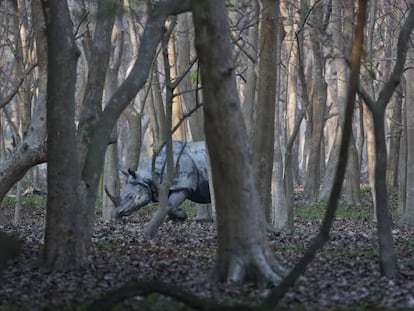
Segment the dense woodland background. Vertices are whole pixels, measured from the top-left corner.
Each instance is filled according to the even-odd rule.
[[[48,269],[52,279],[59,280],[54,271],[77,273],[92,268],[102,272],[109,267],[96,269],[99,251],[113,250],[118,256],[126,254],[117,246],[119,231],[126,229],[124,247],[159,263],[155,256],[146,257],[150,247],[162,248],[163,238],[151,241],[143,228],[149,220],[143,215],[120,221],[115,219],[114,207],[102,191],[105,184],[114,193],[119,193],[124,181],[118,174],[119,165],[136,170],[142,159],[148,158],[171,140],[206,141],[210,155],[216,206],[191,206],[193,218],[214,218],[214,225],[165,223],[159,228],[170,254],[188,242],[198,240],[192,247],[203,249],[205,241],[210,241],[208,260],[200,271],[212,271],[209,281],[269,283],[282,284],[273,291],[266,289],[252,295],[267,296],[263,309],[279,302],[328,240],[338,201],[364,216],[336,228],[332,236],[369,246],[369,254],[350,256],[370,267],[360,275],[370,275],[363,288],[378,280],[397,290],[398,294],[378,304],[413,307],[412,283],[408,282],[413,264],[412,243],[414,180],[414,108],[410,105],[414,91],[412,30],[414,26],[414,11],[412,2],[387,0],[369,1],[298,0],[286,1],[155,1],[113,0],[85,1],[0,0],[0,202],[0,226],[9,236],[1,236],[0,269],[16,252],[18,243],[10,240],[10,234],[23,241],[22,254],[14,262],[17,268],[29,256]],[[149,267],[135,263],[144,257],[129,256],[133,262],[122,259],[122,264],[145,276],[136,278],[180,282],[180,277],[167,278],[162,274],[141,272]],[[24,194],[43,196],[43,209],[39,214],[22,210]],[[298,203],[316,208],[328,206],[324,221],[322,210],[318,214],[319,220],[306,222],[298,211]],[[112,287],[123,286],[122,277],[111,275],[112,284],[104,286],[94,279],[99,295]],[[304,304],[308,300],[294,294],[306,290],[297,285],[285,298]],[[287,245],[295,245],[308,234],[316,240],[307,239],[294,256]],[[20,277],[14,272],[2,290],[4,298],[15,285],[9,280]],[[358,288],[353,301],[370,295],[370,290]],[[178,290],[157,290],[182,301]],[[340,290],[337,301],[321,298],[328,307],[342,302]],[[197,287],[193,292],[199,296],[218,297]],[[173,232],[177,240],[170,242],[165,227]],[[180,268],[183,253],[176,251]],[[44,307],[47,297],[37,298]],[[20,305],[11,298],[8,306]],[[188,266],[198,267],[194,258]],[[143,289],[133,285],[131,291]],[[68,274],[67,279],[80,277]],[[220,297],[219,301],[234,302]],[[124,276],[124,283],[132,279]]]

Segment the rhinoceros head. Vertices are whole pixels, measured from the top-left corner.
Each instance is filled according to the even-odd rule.
[[[116,212],[118,217],[127,216],[131,214],[149,203],[153,197],[153,193],[151,180],[139,177],[134,171],[128,169],[128,178],[124,190],[119,197],[112,196],[105,186],[105,191],[108,196],[114,204],[116,208]]]

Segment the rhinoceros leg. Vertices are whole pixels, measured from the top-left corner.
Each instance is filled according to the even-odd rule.
[[[178,207],[187,199],[188,194],[187,191],[183,190],[182,191],[172,192],[169,196],[169,210],[168,214],[171,219],[181,221],[185,221],[187,217],[187,215],[185,211]]]

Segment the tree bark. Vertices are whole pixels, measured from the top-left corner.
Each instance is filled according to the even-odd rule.
[[[343,136],[341,142],[341,146],[338,165],[335,172],[334,185],[330,194],[325,215],[318,234],[312,241],[301,259],[279,285],[272,290],[262,305],[264,309],[274,307],[276,303],[281,300],[291,286],[293,286],[300,276],[305,272],[307,267],[319,251],[329,239],[330,231],[335,218],[335,215],[345,175],[350,135],[352,130],[352,118],[356,95],[358,88],[363,42],[366,11],[366,1],[358,0],[358,9],[359,9],[354,41],[352,46],[350,79],[347,100],[345,106],[345,111],[343,127]]]
[[[280,281],[285,271],[272,255],[266,243],[266,231],[264,210],[260,201],[252,163],[252,154],[246,129],[244,125],[235,79],[235,66],[232,56],[226,9],[224,3],[218,0],[200,1],[193,1],[193,13],[196,37],[196,48],[199,58],[203,84],[206,139],[210,156],[217,209],[218,248],[215,272],[218,279],[222,281],[234,281],[239,282],[247,280],[259,281],[263,280]]]
[[[313,201],[317,200],[319,191],[321,177],[320,172],[320,165],[321,143],[323,134],[324,122],[324,118],[327,96],[327,85],[324,78],[324,62],[321,45],[323,30],[322,24],[323,20],[323,1],[314,6],[311,15],[311,21],[314,26],[310,31],[311,41],[311,46],[313,57],[312,69],[313,89],[311,119],[311,124],[310,137],[308,147],[309,148],[304,185],[304,195],[306,199]]]
[[[47,123],[48,135],[48,183],[47,218],[45,234],[44,258],[46,266],[55,269],[69,269],[85,265],[87,261],[87,240],[84,235],[86,228],[77,228],[80,224],[79,219],[83,214],[80,209],[82,201],[85,197],[85,184],[75,182],[81,180],[81,173],[79,159],[76,148],[76,142],[74,118],[75,111],[74,98],[76,78],[76,69],[79,52],[76,46],[72,30],[72,22],[69,15],[69,10],[66,1],[56,2],[43,1],[43,10],[46,14],[48,47]]]
[[[404,199],[405,203],[402,212],[400,222],[401,224],[412,225],[414,224],[414,206],[412,202],[414,202],[414,109],[411,104],[414,99],[414,70],[412,66],[412,60],[409,66],[405,73],[406,77],[406,92],[405,96],[406,108],[406,161],[405,165],[406,177],[406,190]],[[410,61],[414,56],[414,49],[411,43],[408,57],[409,56]]]
[[[397,58],[389,79],[385,83],[379,94],[378,98],[375,102],[361,87],[360,92],[372,113],[374,124],[375,146],[375,197],[377,205],[376,214],[378,222],[377,227],[379,246],[380,268],[382,275],[388,278],[394,278],[396,275],[396,263],[393,239],[392,236],[392,218],[388,207],[387,190],[385,181],[386,177],[387,154],[384,123],[385,113],[385,109],[401,79],[407,54],[409,39],[414,26],[414,3],[409,3],[409,13],[402,27],[398,37],[397,50]]]
[[[17,146],[8,160],[2,162],[0,166],[0,174],[1,178],[0,189],[0,202],[16,182],[22,178],[31,167],[46,161],[46,103],[47,73],[47,49],[46,36],[44,32],[45,22],[43,16],[40,0],[33,0],[31,4],[32,19],[37,51],[36,55],[38,64],[37,69],[38,81],[38,93],[33,110],[33,116],[29,127],[23,139]],[[6,222],[4,215],[0,219],[0,224]]]
[[[251,17],[250,18],[253,22],[252,26],[249,28],[248,39],[249,43],[246,49],[248,54],[249,52],[252,57],[247,57],[247,63],[246,84],[244,90],[244,100],[242,104],[242,111],[248,134],[249,138],[253,137],[253,132],[255,120],[255,112],[257,88],[257,61],[255,61],[258,57],[258,48],[259,26],[259,22],[258,18],[260,15],[258,0],[254,0],[250,2],[250,7],[248,13]]]
[[[270,218],[272,202],[271,191],[271,187],[273,167],[275,120],[275,115],[277,76],[276,72],[277,68],[277,58],[279,19],[279,2],[271,0],[262,0],[261,21],[259,38],[261,49],[258,70],[258,86],[256,113],[256,120],[254,128],[252,146],[253,144],[253,163],[255,172],[257,176],[259,191],[259,195],[262,202],[261,206],[265,208],[266,217]]]

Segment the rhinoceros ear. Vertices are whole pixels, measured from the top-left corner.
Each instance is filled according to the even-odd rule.
[[[119,167],[119,171],[125,176],[128,177],[129,175],[128,170],[124,167],[120,165]]]
[[[129,168],[128,171],[128,172],[135,180],[137,177],[135,171],[133,171],[133,170]]]

